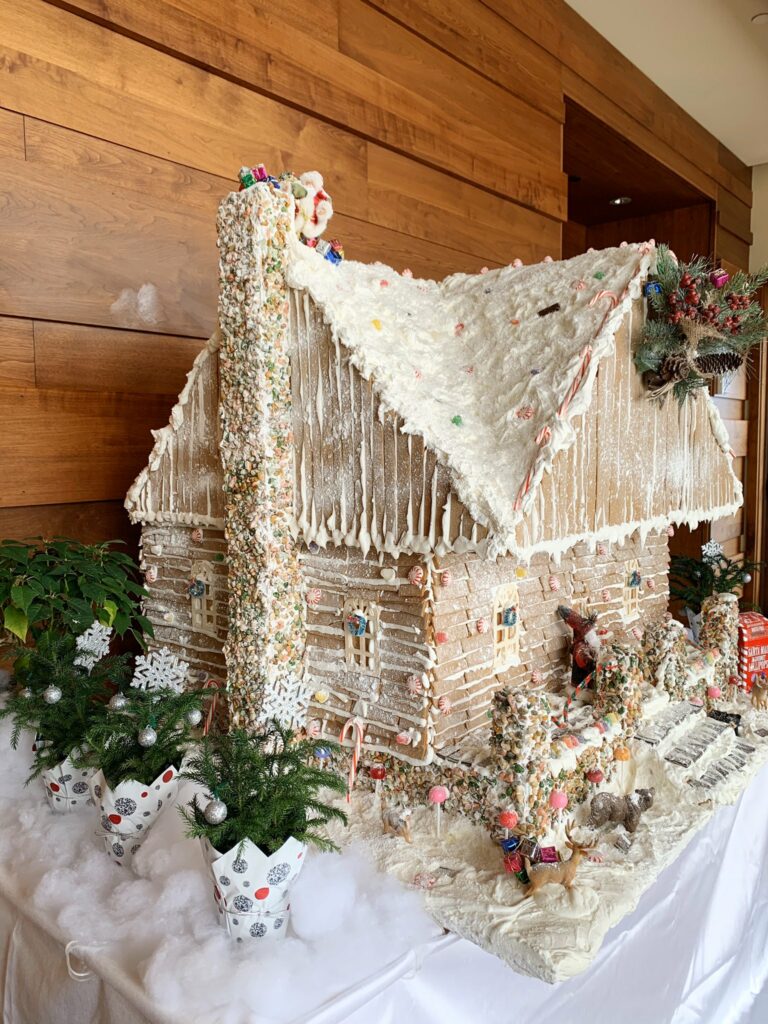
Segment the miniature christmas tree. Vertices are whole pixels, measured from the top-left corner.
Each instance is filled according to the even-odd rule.
[[[344,811],[323,801],[319,794],[323,788],[339,794],[346,792],[347,780],[335,772],[317,766],[314,741],[296,738],[292,732],[273,720],[260,733],[251,735],[241,729],[205,738],[198,752],[191,756],[182,777],[193,780],[206,788],[211,797],[202,805],[196,795],[183,812],[189,837],[206,837],[216,850],[226,851],[248,839],[267,855],[277,851],[290,837],[329,851],[338,847],[324,834],[323,827],[332,820],[347,821]]]
[[[86,739],[90,748],[78,762],[101,769],[109,786],[113,789],[122,782],[135,779],[149,782],[173,765],[178,766],[193,738],[192,730],[201,722],[205,690],[183,690],[188,668],[165,647],[158,651],[137,657],[131,685],[124,691],[114,695],[87,732]]]
[[[11,718],[13,722],[11,745],[16,748],[23,730],[35,731],[41,739],[35,745],[34,765],[30,779],[54,767],[79,750],[87,733],[102,713],[104,703],[109,697],[112,684],[121,685],[128,677],[128,655],[108,657],[111,628],[96,623],[78,637],[49,631],[40,635],[34,648],[18,648],[13,677],[19,686],[0,713],[0,718]]]
[[[712,595],[720,593],[732,593],[751,580],[751,572],[759,567],[759,563],[731,559],[724,555],[722,546],[717,541],[710,541],[702,546],[702,559],[676,555],[671,558],[670,571],[670,598],[679,600],[693,612],[699,614],[705,600]]]

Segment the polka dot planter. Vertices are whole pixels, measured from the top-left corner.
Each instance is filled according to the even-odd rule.
[[[291,837],[276,852],[268,856],[248,840],[225,853],[216,850],[205,837],[200,841],[204,857],[211,873],[214,899],[220,924],[235,941],[278,941],[288,933],[290,888],[302,869],[305,859],[306,845]]]
[[[54,813],[68,813],[82,809],[92,804],[89,783],[94,773],[93,769],[76,769],[70,759],[67,758],[55,767],[40,774],[48,805]]]
[[[101,770],[97,771],[90,780],[91,796],[96,807],[99,823],[96,833],[103,841],[108,856],[118,865],[130,867],[133,859],[160,814],[175,802],[179,786],[178,769],[171,765],[151,783],[147,784],[136,780],[128,780],[119,784],[114,791],[110,789]]]

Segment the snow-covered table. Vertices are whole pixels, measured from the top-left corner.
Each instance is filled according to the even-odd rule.
[[[94,836],[91,815],[51,816],[35,784],[23,791],[25,756],[7,751],[7,731],[0,731],[0,956],[4,964],[3,1021],[10,1024],[257,1024],[264,1022],[457,1024],[535,1020],[536,1024],[704,1024],[758,1024],[768,1018],[764,1007],[751,1006],[768,972],[768,770],[763,769],[735,806],[721,808],[640,902],[637,910],[613,929],[589,970],[556,987],[517,974],[470,943],[441,935],[420,909],[420,894],[403,890],[393,879],[377,874],[356,852],[311,858],[292,903],[298,935],[266,953],[230,944],[218,928],[197,845],[183,839],[175,810],[162,817],[136,862],[142,877],[128,875],[105,857]],[[76,982],[68,976],[64,949],[69,941],[72,967],[90,975]]]

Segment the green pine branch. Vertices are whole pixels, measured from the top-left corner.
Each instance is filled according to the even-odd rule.
[[[90,673],[73,663],[78,654],[74,637],[69,634],[43,633],[34,648],[17,647],[14,669],[15,689],[0,712],[0,719],[11,718],[12,724],[11,743],[15,750],[24,730],[39,734],[45,744],[36,744],[32,773],[27,781],[54,767],[80,747],[115,685],[120,686],[129,676],[128,655],[108,656],[96,663]],[[46,702],[42,694],[50,685],[61,689],[61,699],[52,705]]]
[[[167,768],[174,764],[178,769],[194,738],[193,727],[185,717],[192,711],[202,711],[207,692],[203,690],[190,690],[178,693],[171,689],[148,691],[130,687],[122,692],[128,704],[123,710],[114,711],[106,705],[101,706],[97,717],[87,732],[85,738],[89,748],[75,763],[79,765],[102,769],[109,786],[113,789],[121,782],[133,779],[149,784]],[[152,746],[144,747],[138,742],[139,732],[148,727],[154,728],[158,738]]]
[[[218,825],[210,825],[203,816],[207,798],[201,803],[196,795],[182,811],[189,837],[207,837],[215,849],[224,852],[249,839],[267,854],[274,852],[291,836],[325,850],[338,849],[325,833],[325,826],[334,820],[346,823],[347,817],[343,810],[322,800],[322,790],[329,790],[340,794],[346,792],[346,780],[334,771],[321,768],[315,756],[316,742],[296,738],[292,732],[273,720],[260,734],[250,735],[243,730],[206,737],[189,758],[182,775],[204,787],[208,795],[226,803],[228,812],[225,821]],[[337,745],[323,741],[333,754],[339,750]]]

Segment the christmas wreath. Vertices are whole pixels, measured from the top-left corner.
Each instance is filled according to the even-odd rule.
[[[705,387],[710,379],[735,372],[741,367],[750,349],[764,341],[768,332],[768,322],[754,294],[768,279],[768,265],[753,275],[739,271],[732,276],[722,269],[714,269],[705,259],[697,257],[690,263],[680,263],[666,245],[660,245],[657,250],[656,276],[646,284],[649,312],[641,344],[635,354],[635,364],[653,398],[663,399],[671,391],[681,404],[696,388]]]

